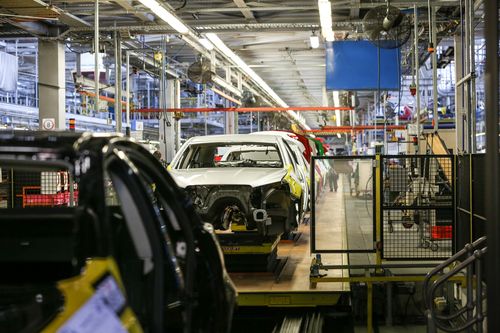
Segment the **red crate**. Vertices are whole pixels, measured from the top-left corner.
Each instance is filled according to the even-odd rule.
[[[451,239],[452,237],[452,226],[432,226],[431,229],[431,235],[432,239]]]

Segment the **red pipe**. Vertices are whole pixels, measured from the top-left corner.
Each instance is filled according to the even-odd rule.
[[[345,111],[354,110],[350,107],[319,107],[241,107],[219,108],[168,108],[164,110],[157,108],[145,108],[137,109],[131,112],[146,113],[176,112],[190,113],[188,112],[272,112],[295,111],[332,111],[336,110]]]
[[[84,90],[77,90],[77,91],[79,94],[84,95],[91,97],[95,97],[95,93],[86,91]],[[107,102],[114,103],[115,101],[115,99],[110,97],[100,95],[99,98],[99,99]],[[126,105],[126,101],[121,101],[122,106],[123,105]]]
[[[384,130],[384,126],[364,125],[360,125],[356,126],[326,126],[320,129],[305,130],[301,131],[307,134],[323,135],[327,135],[341,133],[348,133],[352,131],[356,132],[368,130]],[[385,130],[402,130],[407,128],[403,125],[387,125]]]

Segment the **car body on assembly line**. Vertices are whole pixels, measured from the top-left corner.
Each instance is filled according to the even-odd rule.
[[[237,228],[257,231],[263,235],[278,235],[295,229],[299,222],[303,190],[299,177],[296,173],[285,143],[280,136],[238,134],[236,135],[219,135],[190,138],[173,159],[169,167],[171,174],[179,186],[187,191],[203,221],[211,223],[216,229],[224,230]]]

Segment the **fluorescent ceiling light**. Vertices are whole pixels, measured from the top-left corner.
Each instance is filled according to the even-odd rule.
[[[332,41],[334,40],[334,36],[332,28],[331,2],[328,0],[318,0],[318,7],[322,32],[323,37],[328,41]]]
[[[275,100],[280,107],[289,107],[274,91],[267,83],[236,54],[214,33],[207,33],[205,36],[216,48],[229,58],[246,74],[251,78],[266,92]],[[303,129],[310,130],[310,128],[301,117],[294,111],[289,110],[285,112],[303,128]]]
[[[315,35],[311,35],[310,38],[310,44],[311,48],[315,48],[314,49],[318,48],[320,44],[319,37]]]
[[[164,21],[179,33],[184,34],[188,33],[189,31],[188,27],[179,20],[176,16],[166,9],[158,2],[155,0],[137,0],[142,4],[150,9],[152,13],[159,17],[160,19]]]
[[[204,38],[200,38],[199,41],[202,46],[206,49],[210,51],[214,49],[214,46],[208,39]]]

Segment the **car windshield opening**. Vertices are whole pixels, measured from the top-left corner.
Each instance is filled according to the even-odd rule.
[[[199,144],[190,146],[184,154],[180,167],[181,169],[202,168],[233,167],[253,167],[276,168],[282,168],[283,164],[281,156],[276,146],[272,144],[252,143],[209,143],[205,144]]]

